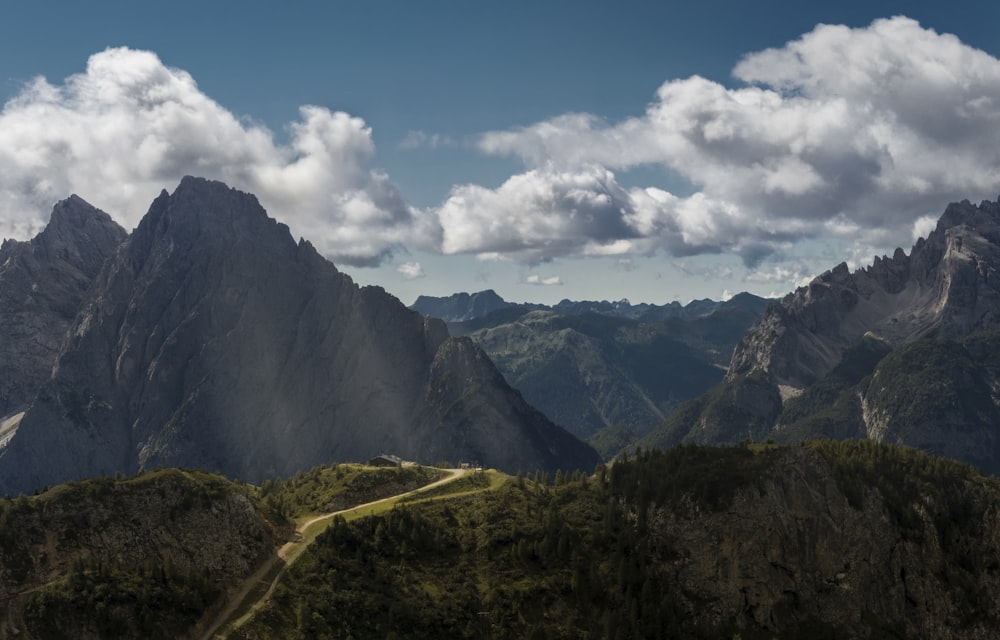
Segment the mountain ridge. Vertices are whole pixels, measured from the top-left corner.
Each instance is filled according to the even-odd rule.
[[[444,323],[417,315],[378,287],[358,287],[304,241],[295,244],[286,226],[268,217],[256,198],[216,182],[187,177],[172,194],[161,193],[131,236],[104,266],[63,347],[52,374],[0,456],[0,482],[7,491],[23,491],[74,478],[164,466],[193,466],[253,481],[338,460],[365,459],[385,450],[428,463],[443,459],[473,459],[513,471],[519,468],[593,467],[598,456],[525,404],[480,351],[449,336]]]
[[[769,307],[762,320],[738,343],[724,381],[704,395],[689,402],[638,443],[643,447],[671,446],[681,442],[734,443],[746,438],[789,443],[805,438],[860,438],[911,446],[974,464],[988,473],[1000,473],[1000,399],[993,390],[1000,387],[1000,374],[983,354],[995,353],[1000,339],[1000,204],[987,200],[976,206],[967,201],[949,204],[929,237],[917,240],[908,256],[901,248],[852,273],[844,262]]]

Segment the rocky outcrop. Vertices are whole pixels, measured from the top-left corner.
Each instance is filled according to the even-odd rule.
[[[63,339],[101,267],[127,235],[106,213],[93,207],[76,195],[55,205],[46,229],[28,242],[5,240],[0,248],[0,420],[25,410],[50,376]]]
[[[597,454],[534,412],[509,389],[482,351],[449,337],[443,322],[423,318],[377,287],[360,288],[317,253],[307,241],[294,242],[287,227],[268,217],[255,198],[215,182],[186,177],[173,194],[163,193],[103,271],[68,336],[53,373],[0,458],[0,486],[12,493],[76,478],[166,466],[198,467],[249,480],[286,475],[332,461],[364,460],[384,450],[423,462],[473,460],[512,471],[520,469],[593,468]]]
[[[844,263],[770,306],[762,321],[736,348],[728,376],[756,369],[767,372],[776,384],[801,389],[820,379],[838,363],[844,351],[870,332],[897,347],[924,337],[957,339],[976,331],[1000,328],[1000,205],[986,200],[977,207],[966,201],[949,205],[930,236],[915,243],[909,257],[899,248],[891,258],[877,258],[871,266],[851,273]]]

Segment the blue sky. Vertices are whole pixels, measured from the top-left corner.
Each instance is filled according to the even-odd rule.
[[[258,195],[273,216],[287,223],[361,283],[381,285],[408,304],[420,293],[435,295],[492,288],[509,300],[619,299],[660,303],[736,293],[783,294],[841,260],[858,267],[925,232],[949,200],[995,198],[1000,188],[995,126],[1000,120],[999,8],[992,3],[803,2],[355,2],[175,2],[153,6],[122,2],[6,3],[0,33],[0,236],[26,238],[38,231],[54,201],[74,191],[131,228],[161,188],[172,189],[183,174],[207,175]]]

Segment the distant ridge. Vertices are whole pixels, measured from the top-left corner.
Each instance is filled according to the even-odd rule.
[[[538,303],[512,303],[505,301],[493,289],[472,293],[459,292],[446,297],[419,296],[409,308],[424,315],[440,319],[450,323],[462,323],[484,318],[493,313],[514,307],[521,311],[542,310],[552,311],[562,315],[582,315],[587,313],[647,321],[656,321],[672,318],[691,319],[706,316],[721,308],[738,306],[761,314],[770,300],[743,291],[725,302],[707,299],[694,300],[685,305],[675,301],[664,305],[645,303],[632,304],[628,299],[613,301],[576,301],[564,299],[555,305],[546,305]]]
[[[420,296],[409,308],[424,315],[440,319],[446,322],[462,322],[485,316],[495,311],[512,306],[491,289],[473,293],[458,293],[445,297]]]

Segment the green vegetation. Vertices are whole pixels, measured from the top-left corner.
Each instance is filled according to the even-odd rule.
[[[877,492],[894,522],[898,524],[904,536],[921,541],[927,533],[926,525],[931,524],[944,545],[954,539],[958,531],[975,534],[980,533],[975,527],[982,522],[987,509],[1000,506],[996,490],[1000,490],[1000,484],[994,479],[985,477],[970,466],[946,458],[928,455],[911,448],[890,446],[865,440],[861,441],[825,441],[807,442],[803,445],[816,450],[830,463],[839,488],[853,507],[861,509],[873,492]],[[959,555],[955,559],[958,564],[967,568],[982,560]],[[984,493],[969,490],[977,486],[990,486],[993,493]],[[1000,570],[1000,559],[994,563]]]
[[[181,572],[170,563],[141,566],[133,570],[111,567],[99,561],[87,563],[81,560],[76,562],[67,577],[31,595],[25,610],[25,622],[32,637],[55,640],[65,638],[67,630],[73,629],[76,637],[172,639],[179,637],[199,619],[207,606],[219,595],[219,589],[207,574],[193,571]]]
[[[624,450],[633,442],[637,439],[636,434],[623,425],[611,425],[599,431],[586,440],[601,456],[605,460],[613,459],[617,454]]]
[[[681,443],[717,444],[724,443],[733,444],[747,440],[762,441],[770,435],[771,429],[781,409],[781,400],[776,387],[763,372],[753,371],[722,382],[706,393],[681,405],[662,426],[640,439],[637,445],[643,448],[669,448]]]
[[[927,422],[947,421],[950,416],[957,415],[968,424],[996,424],[997,410],[991,398],[991,389],[972,352],[960,343],[950,341],[922,340],[898,349],[884,359],[876,371],[869,391],[872,401],[886,413],[900,429]],[[973,337],[973,345],[987,353],[991,349],[996,350],[997,337],[993,335]]]
[[[666,452],[642,452],[633,460],[623,460],[608,468],[600,466],[594,476],[558,473],[551,485],[543,478],[512,477],[490,492],[400,506],[380,516],[348,521],[340,517],[287,574],[269,606],[238,636],[242,638],[348,638],[389,637],[602,638],[671,637],[714,638],[727,629],[690,623],[690,599],[657,568],[677,557],[670,542],[652,534],[649,516],[655,507],[682,510],[723,510],[738,490],[757,487],[776,449],[769,447],[718,449],[688,446]]]
[[[417,466],[374,468],[358,464],[341,464],[330,466],[320,466],[306,472],[298,473],[286,480],[265,480],[260,487],[260,496],[268,509],[283,516],[298,519],[321,513],[331,512],[405,492],[430,483],[441,477],[441,473],[433,468]]]

